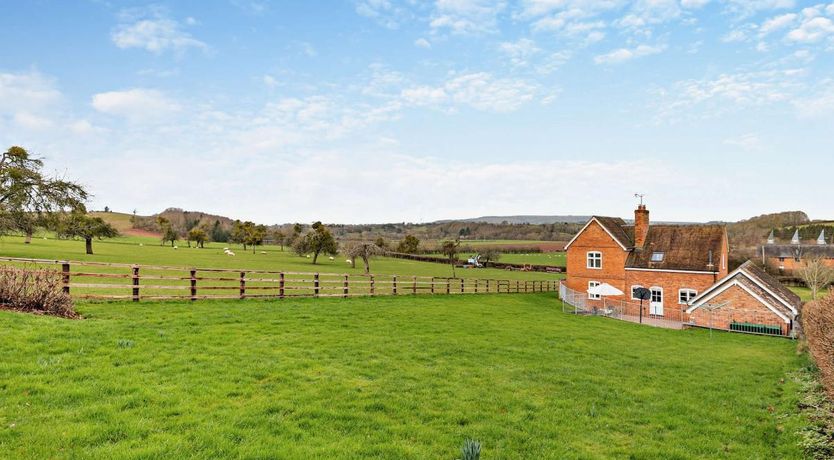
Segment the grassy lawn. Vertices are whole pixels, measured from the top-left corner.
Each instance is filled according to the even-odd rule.
[[[801,458],[795,432],[804,421],[796,412],[797,388],[789,374],[807,363],[789,340],[696,330],[678,331],[649,328],[602,318],[565,315],[551,293],[528,295],[455,296],[186,303],[81,304],[85,320],[70,321],[0,311],[0,453],[9,458],[416,458],[456,458],[466,437],[483,442],[483,458]]]
[[[255,269],[281,271],[361,274],[365,272],[360,262],[355,269],[345,262],[345,256],[337,256],[332,261],[325,255],[319,257],[319,264],[313,265],[310,259],[297,256],[290,250],[281,251],[279,247],[271,246],[258,247],[254,254],[239,247],[221,243],[210,243],[201,249],[187,248],[185,242],[178,242],[178,249],[160,245],[157,239],[137,237],[124,237],[94,242],[94,255],[85,255],[83,241],[57,240],[53,238],[43,239],[43,235],[39,235],[28,245],[23,244],[23,237],[0,237],[0,256],[60,260],[115,262],[120,263],[208,268]],[[448,265],[382,257],[371,259],[371,272],[382,275],[388,274],[447,277],[453,275]],[[466,278],[527,280],[559,279],[559,275],[540,273],[530,273],[491,269],[458,270],[457,275]],[[231,246],[236,255],[232,257],[223,254],[223,247]]]

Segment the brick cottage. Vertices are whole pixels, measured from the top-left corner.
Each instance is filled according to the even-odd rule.
[[[693,301],[728,281],[729,244],[726,227],[722,225],[652,225],[648,208],[642,204],[635,210],[634,225],[627,225],[623,219],[610,217],[593,216],[566,246],[567,258],[567,272],[566,287],[578,293],[587,293],[589,288],[606,283],[622,291],[624,296],[605,297],[607,301],[621,301],[629,310],[628,314],[638,314],[640,306],[635,291],[639,288],[647,288],[652,297],[643,303],[643,314],[651,317],[687,322],[693,324],[731,329],[731,323],[755,321],[759,324],[784,325],[786,313],[770,304],[796,303],[791,292],[783,288],[767,299],[760,296],[734,297],[728,302],[721,315],[705,315],[697,311],[706,304],[692,305]],[[744,279],[751,291],[761,292],[765,287],[780,283],[760,270],[754,275],[745,276],[745,272],[734,272],[733,275]],[[604,299],[592,294],[587,294],[586,306],[600,308],[604,306]],[[787,307],[788,325],[795,318],[796,312]],[[749,310],[760,311],[761,315],[741,314]],[[729,297],[734,291],[721,294]],[[740,313],[735,316],[730,310]]]

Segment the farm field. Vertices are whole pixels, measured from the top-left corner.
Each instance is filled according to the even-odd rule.
[[[332,261],[325,255],[320,256],[318,264],[312,265],[311,260],[296,255],[288,248],[283,252],[276,246],[258,247],[254,254],[239,247],[230,245],[236,255],[231,257],[224,254],[222,249],[228,245],[221,243],[211,243],[200,249],[186,247],[184,242],[179,242],[179,249],[160,245],[157,239],[140,237],[124,237],[94,242],[94,255],[84,254],[84,241],[70,240],[43,239],[43,235],[39,235],[28,245],[23,244],[23,238],[10,236],[0,237],[0,256],[60,260],[91,261],[148,265],[165,265],[181,267],[220,268],[256,270],[360,274],[365,272],[360,261],[355,269],[346,263],[344,256],[338,256]],[[371,272],[377,274],[393,274],[413,276],[428,276],[447,277],[452,276],[451,267],[441,264],[382,257],[371,259]],[[465,278],[524,280],[560,279],[558,274],[530,273],[492,269],[457,270],[457,275]]]
[[[796,413],[798,391],[790,373],[807,364],[788,340],[695,330],[678,331],[650,328],[607,319],[564,314],[552,294],[460,296],[136,304],[101,303],[80,304],[84,320],[66,320],[0,311],[0,451],[10,458],[358,458],[456,458],[466,438],[481,440],[484,458],[801,458],[796,431],[806,421]]]
[[[518,264],[548,265],[566,267],[566,254],[563,252],[554,252],[552,253],[538,253],[516,254],[502,254],[497,262],[502,262]],[[459,259],[464,261],[476,254],[472,252],[461,252],[458,256]],[[445,256],[440,253],[433,253],[428,255],[441,258]]]

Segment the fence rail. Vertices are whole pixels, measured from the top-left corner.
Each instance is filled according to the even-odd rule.
[[[152,265],[0,257],[0,271],[12,267],[32,266],[53,268],[60,277],[63,291],[78,299],[130,300],[134,301],[175,299],[182,300],[269,298],[326,297],[344,297],[431,294],[476,294],[554,292],[558,289],[558,280],[520,280],[362,274],[345,274],[214,268],[193,268]]]

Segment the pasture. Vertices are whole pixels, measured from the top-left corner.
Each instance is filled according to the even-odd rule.
[[[796,431],[805,421],[797,412],[798,389],[791,373],[807,364],[792,341],[695,330],[663,330],[606,319],[565,315],[552,294],[418,297],[128,304],[80,304],[83,321],[0,312],[0,451],[10,458],[390,458],[456,458],[465,438],[481,440],[485,458],[801,458]]]
[[[320,255],[318,264],[313,265],[310,259],[296,255],[287,247],[283,252],[278,246],[265,246],[245,251],[240,246],[223,243],[209,243],[200,249],[187,247],[185,241],[178,242],[178,249],[161,245],[158,239],[142,237],[123,237],[93,242],[95,255],[85,255],[84,242],[79,240],[58,240],[47,234],[40,234],[28,245],[23,244],[23,238],[15,236],[0,237],[0,256],[57,260],[91,261],[148,265],[164,265],[180,267],[218,268],[299,272],[313,272],[346,274],[359,274],[365,272],[360,260],[352,269],[344,256],[337,256],[331,261],[327,255]],[[396,275],[451,277],[453,272],[449,265],[375,256],[371,261],[371,273],[383,275]],[[523,280],[559,279],[559,274],[531,273],[492,269],[457,269],[456,275],[465,278]],[[223,247],[230,247],[235,253],[234,257],[223,254]]]

